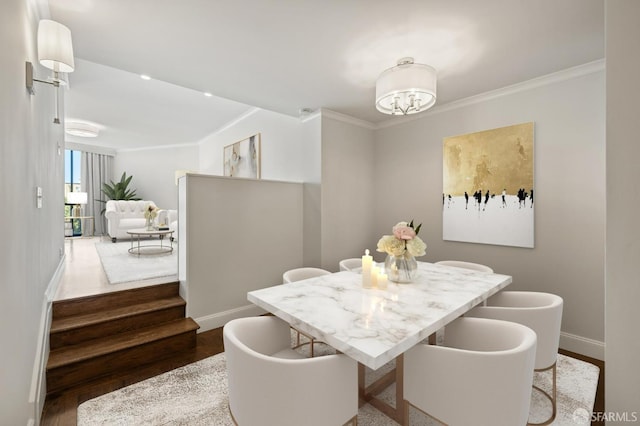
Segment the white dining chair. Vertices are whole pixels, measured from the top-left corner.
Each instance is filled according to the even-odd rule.
[[[276,317],[268,316],[234,319],[223,327],[223,336],[228,378],[229,408],[234,424],[244,426],[272,425],[287,426],[300,425],[315,426],[357,424],[358,402],[358,387],[357,362],[343,354],[330,355],[313,358],[305,358],[290,348],[289,325]]]
[[[485,265],[469,262],[450,260],[443,261],[439,261],[434,263],[436,264],[455,267],[473,270],[481,272],[492,273],[494,272],[493,269]]]
[[[510,321],[524,325],[534,330],[538,338],[535,366],[535,372],[544,372],[552,369],[552,387],[551,394],[536,386],[533,387],[543,394],[551,403],[552,413],[549,419],[541,423],[528,423],[532,425],[547,425],[555,419],[557,412],[557,358],[561,328],[563,305],[563,299],[559,296],[550,293],[517,291],[502,291],[488,299],[486,306],[479,306],[469,311],[465,316],[496,319]]]
[[[342,271],[350,271],[361,270],[362,266],[362,259],[360,258],[347,258],[349,259],[344,259],[339,262],[339,270]]]
[[[283,273],[283,284],[290,283],[329,274],[332,272],[320,268],[310,267],[303,267],[289,270]],[[295,349],[308,344],[310,345],[310,356],[314,358],[314,347],[315,343],[319,343],[313,337],[293,327],[291,327],[296,333],[296,343],[294,347]],[[310,341],[301,343],[301,334]]]
[[[323,275],[331,274],[331,272],[320,268],[310,267],[303,267],[289,270],[283,273],[283,283],[289,283]]]
[[[536,334],[530,328],[512,322],[475,318],[461,317],[448,324],[443,346],[418,344],[404,354],[404,424],[409,425],[409,408],[413,406],[439,421],[451,426],[493,426],[498,425],[521,426],[526,424],[529,412],[536,344]]]

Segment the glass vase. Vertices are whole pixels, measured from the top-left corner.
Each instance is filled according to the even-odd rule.
[[[153,229],[152,221],[151,217],[147,217],[146,220],[146,230],[148,231],[152,231]]]
[[[402,255],[396,256],[388,254],[385,260],[385,270],[389,280],[398,283],[410,283],[415,279],[417,272],[417,262],[414,256],[406,252]]]

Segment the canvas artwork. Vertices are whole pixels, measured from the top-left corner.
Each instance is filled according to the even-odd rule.
[[[224,165],[224,176],[260,179],[260,133],[230,145],[224,147],[223,157]]]
[[[530,122],[463,135],[444,138],[443,144],[443,240],[534,248],[534,220],[535,202],[534,179],[534,123]]]

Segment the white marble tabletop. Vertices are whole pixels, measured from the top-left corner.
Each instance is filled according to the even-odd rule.
[[[484,300],[510,284],[512,280],[510,276],[486,273],[422,262],[418,262],[417,278],[410,284],[397,284],[389,282],[387,290],[362,288],[362,275],[352,272],[341,272],[249,292],[248,300],[286,321],[294,327],[311,335],[373,369],[377,369],[393,359]]]

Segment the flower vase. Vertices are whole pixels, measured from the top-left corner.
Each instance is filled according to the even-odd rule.
[[[417,272],[417,262],[414,256],[406,252],[399,256],[388,254],[385,260],[385,270],[389,280],[398,283],[409,283],[414,280]]]
[[[153,230],[152,221],[151,217],[147,217],[146,220],[146,229],[147,231],[151,231]]]

